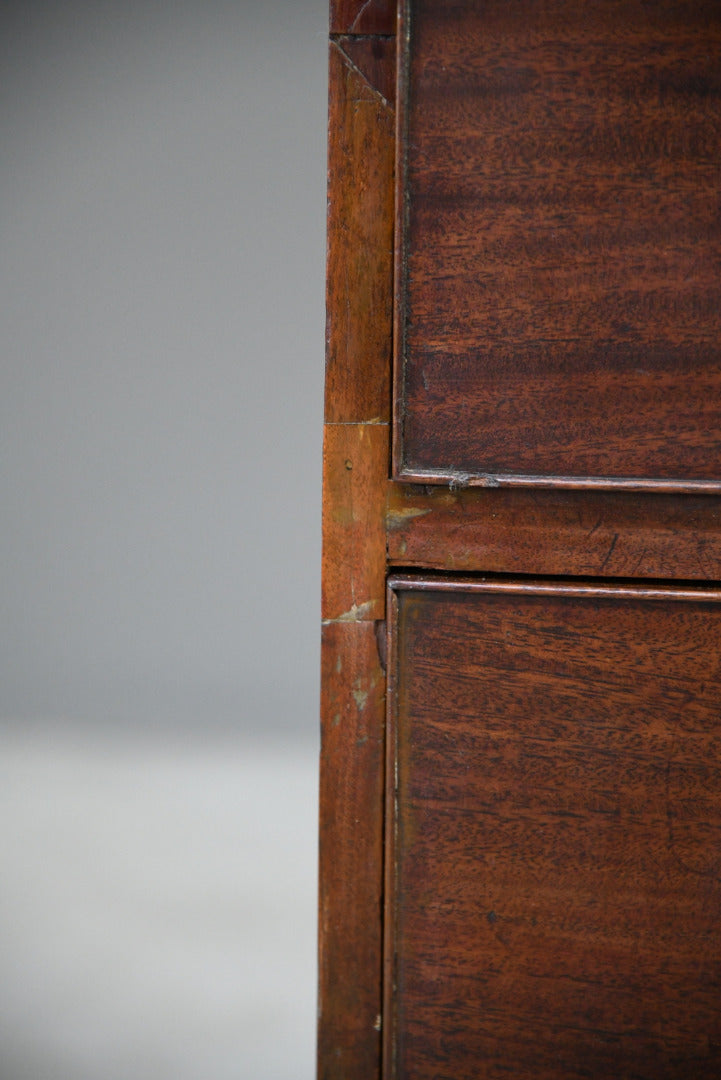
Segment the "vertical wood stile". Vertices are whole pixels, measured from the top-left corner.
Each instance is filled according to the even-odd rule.
[[[393,182],[394,150],[395,0],[336,0],[331,5],[329,60],[329,121],[326,388],[324,466],[319,906],[319,991],[318,1080],[369,1080],[380,1077],[385,676],[377,639],[385,613],[385,496],[388,473],[392,318]]]

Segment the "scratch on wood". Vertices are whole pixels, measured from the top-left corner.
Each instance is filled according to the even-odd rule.
[[[618,532],[615,532],[609,548],[603,561],[601,567],[602,570],[605,569],[612,555],[618,539]]]
[[[449,482],[449,489],[452,491],[456,491],[464,488],[468,486],[471,479],[470,474],[459,472],[452,476]],[[490,484],[487,486],[494,486]]]
[[[352,691],[352,695],[358,709],[361,713],[365,709],[368,699],[369,694],[368,690],[362,689],[362,680],[359,679]]]
[[[368,621],[374,608],[374,601],[370,600],[359,604],[353,603],[350,609],[333,619],[327,619],[322,621],[323,626],[338,622]]]
[[[365,13],[375,0],[365,0],[362,6],[359,10],[350,28],[351,33],[355,32],[357,26]]]
[[[399,507],[388,511],[386,518],[386,522],[387,528],[392,529],[399,528],[407,521],[430,513],[432,508],[408,507]]]
[[[378,100],[387,109],[392,111],[392,106],[386,96],[371,83],[367,77],[337,41],[333,40],[331,43],[340,53],[344,60],[361,80],[367,88]]]

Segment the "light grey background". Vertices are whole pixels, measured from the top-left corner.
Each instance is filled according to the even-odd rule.
[[[0,1075],[4,1080],[275,1077],[297,1080],[312,1075],[315,1001],[315,860],[326,107],[326,0],[27,0],[0,6],[0,514]]]
[[[326,0],[58,0],[1,7],[0,36],[0,213],[2,373],[0,436],[2,530],[1,713],[13,718],[99,716],[130,722],[228,720],[250,724],[302,723],[295,705],[316,692],[325,177]]]

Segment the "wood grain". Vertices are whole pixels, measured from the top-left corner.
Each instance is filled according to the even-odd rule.
[[[396,22],[397,0],[330,0],[330,33],[335,34],[392,35],[396,33]]]
[[[396,86],[395,38],[386,38],[375,36],[339,36],[334,39],[335,44],[372,87],[380,93],[391,108],[395,106]],[[391,184],[385,182],[383,189],[388,198],[389,207],[384,218],[388,229],[387,238],[392,236],[392,220],[393,212]],[[383,249],[390,258],[390,253],[384,245]],[[390,173],[386,171],[386,179],[390,178]]]
[[[661,486],[674,490],[721,487],[721,215],[718,196],[721,171],[721,7],[716,0],[607,0],[578,4],[571,0],[487,0],[408,0],[405,17],[411,47],[404,57],[398,204],[403,226],[399,256],[396,475],[417,482],[585,484]]]
[[[329,114],[326,381],[326,421],[331,422],[365,422],[389,420],[391,398],[392,272],[394,132],[394,110],[388,100],[375,88],[336,43],[331,43],[329,58],[330,99]],[[394,43],[376,39],[373,45],[360,45],[371,77],[385,89],[395,70]]]
[[[379,1075],[380,1054],[383,783],[385,676],[380,666],[374,622],[335,623],[323,626],[322,655],[323,698],[320,791],[319,924],[319,1007],[318,1080],[371,1080]]]
[[[322,610],[322,619],[353,621],[383,619],[385,607],[385,534],[384,530],[385,484],[388,468],[388,424],[350,425],[326,425],[324,438]]]
[[[395,44],[391,38],[344,36],[329,43],[329,106],[326,406],[323,470],[322,669],[321,707],[318,1069],[319,1080],[380,1080],[385,675],[381,663],[379,626],[385,615],[385,492],[389,468],[390,367],[391,353]],[[388,3],[332,3],[331,29],[348,36],[388,30],[392,15]]]
[[[712,0],[593,0],[580,6],[568,0],[405,0],[402,45],[405,93],[399,127],[396,239],[394,229],[395,2],[334,0],[331,4],[323,597],[319,1005],[319,1080],[443,1080],[508,1076],[523,1080],[674,1080],[721,1075],[721,740],[718,727],[721,552],[721,335],[721,7]],[[397,254],[395,469],[404,484],[388,480],[393,248]],[[388,567],[436,572],[391,578],[390,715],[386,722],[381,651]]]
[[[389,483],[386,518],[388,561],[398,567],[456,571],[698,580],[721,581],[721,500],[716,496],[682,496],[604,492],[576,492],[512,489],[454,491],[441,488],[418,488]]]
[[[507,1075],[522,1080],[712,1077],[721,1071],[721,744],[718,642],[721,631],[721,591],[505,584],[457,582],[454,590],[399,578],[394,593],[389,783],[397,776],[397,814],[387,830],[392,961],[386,1012],[386,1077],[420,1080],[473,1080]]]

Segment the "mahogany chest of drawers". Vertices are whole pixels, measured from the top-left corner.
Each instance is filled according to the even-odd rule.
[[[711,0],[404,0],[335,0],[331,3],[321,776],[319,1074],[321,1080],[409,1080],[695,1078],[721,1076],[721,5]]]

